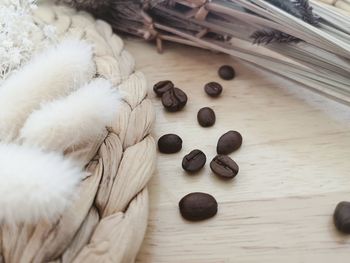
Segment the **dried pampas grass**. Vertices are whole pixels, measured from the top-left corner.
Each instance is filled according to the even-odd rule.
[[[92,58],[92,49],[90,45],[79,40],[65,40],[61,43],[45,51],[33,59],[15,74],[11,75],[4,83],[0,89],[0,140],[8,142],[16,138],[20,129],[29,115],[33,110],[37,109],[42,101],[48,101],[69,93],[78,88],[84,83],[92,78],[95,73],[95,67]]]
[[[77,185],[83,177],[83,171],[71,161],[56,153],[45,153],[39,149],[11,144],[0,144],[0,222],[12,224],[19,223],[33,223],[40,219],[52,220],[56,219],[70,203],[74,197]]]
[[[20,138],[24,143],[39,146],[47,150],[64,151],[69,148],[90,142],[104,134],[106,130],[106,126],[110,126],[117,113],[121,99],[118,91],[112,87],[111,82],[101,78],[93,81],[65,98],[60,99],[44,104],[41,108],[30,115],[20,133]]]

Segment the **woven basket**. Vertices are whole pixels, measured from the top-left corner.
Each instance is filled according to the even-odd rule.
[[[39,7],[35,15],[38,22],[44,22],[55,26],[60,38],[72,37],[84,39],[93,44],[94,48],[94,59],[98,75],[106,78],[112,81],[124,95],[124,101],[119,114],[112,127],[107,130],[105,136],[99,139],[92,145],[86,145],[66,154],[87,162],[87,169],[91,174],[82,181],[77,200],[65,212],[58,221],[53,224],[41,222],[36,225],[5,225],[1,226],[0,252],[2,257],[0,262],[18,263],[33,262],[133,262],[141,245],[147,224],[148,212],[148,201],[147,184],[153,172],[155,165],[155,143],[150,134],[155,117],[152,105],[147,96],[146,80],[142,73],[134,71],[134,61],[130,54],[124,50],[123,42],[117,35],[113,34],[110,26],[102,21],[97,21],[85,12],[77,12],[71,8],[48,5]]]

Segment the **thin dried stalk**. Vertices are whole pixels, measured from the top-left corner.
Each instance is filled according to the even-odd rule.
[[[200,0],[152,0],[146,1],[136,0],[130,1],[110,0],[109,8],[94,13],[109,21],[117,30],[133,34],[149,40],[155,40],[160,50],[162,46],[162,41],[166,40],[213,50],[226,53],[296,81],[300,82],[321,93],[346,103],[350,103],[350,17],[337,11],[333,8],[314,0],[214,0],[210,1]],[[254,43],[266,45],[257,47]]]

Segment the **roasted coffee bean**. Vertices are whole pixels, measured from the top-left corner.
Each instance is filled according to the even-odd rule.
[[[219,83],[215,82],[210,82],[205,85],[204,89],[207,94],[212,97],[217,97],[221,94],[223,89],[221,85]]]
[[[334,223],[336,227],[339,231],[343,233],[350,234],[350,202],[346,202],[344,201],[342,202],[341,202],[337,205],[333,215]]]
[[[242,137],[240,133],[236,131],[230,131],[226,133],[219,138],[217,146],[217,153],[220,154],[226,155],[231,153],[235,151],[241,147],[242,143]]]
[[[218,208],[217,202],[214,197],[210,195],[205,193],[195,192],[196,193],[191,193],[185,196],[180,200],[179,205],[180,212],[183,218],[190,221],[198,221],[208,219],[216,215]]]
[[[218,73],[221,78],[225,80],[232,80],[235,76],[235,71],[232,66],[226,65],[224,65],[220,67]]]
[[[159,82],[154,85],[153,89],[157,96],[160,97],[166,92],[169,90],[174,88],[174,84],[169,80],[164,80]]]
[[[197,119],[199,123],[202,127],[209,127],[214,125],[216,120],[216,117],[214,112],[211,108],[207,107],[203,107],[205,108],[200,109],[197,115]]]
[[[218,155],[211,161],[210,166],[211,170],[218,176],[224,179],[231,179],[235,177],[238,173],[239,172],[239,168],[235,161],[230,158],[229,156],[223,155]]]
[[[188,172],[193,173],[198,171],[205,165],[206,161],[206,155],[201,151],[197,149],[192,151],[183,158],[182,165],[183,169]]]
[[[162,95],[162,103],[165,109],[169,111],[170,112],[175,112],[180,110],[186,105],[187,101],[187,95],[181,90],[177,88],[174,88],[169,90]]]
[[[158,141],[158,148],[160,152],[169,154],[178,152],[181,150],[182,146],[182,140],[178,135],[174,134],[165,134],[167,135],[163,135]]]

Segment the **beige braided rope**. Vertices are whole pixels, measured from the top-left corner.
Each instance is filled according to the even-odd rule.
[[[156,153],[154,140],[150,135],[155,116],[153,108],[150,101],[147,97],[147,89],[145,77],[141,72],[134,72],[134,61],[130,54],[124,50],[123,42],[117,35],[113,34],[110,26],[104,22],[94,20],[89,14],[64,7],[50,6],[42,6],[37,11],[36,19],[55,26],[61,39],[68,36],[83,38],[94,45],[94,60],[96,64],[98,75],[111,80],[124,93],[124,101],[118,117],[111,128],[106,132],[106,136],[97,140],[93,145],[86,145],[67,154],[80,159],[88,163],[87,169],[92,174],[82,181],[77,199],[72,206],[68,208],[59,220],[53,224],[43,222],[30,226],[26,225],[6,226],[1,227],[0,251],[2,256],[1,262],[23,263],[28,262],[133,262],[141,245],[146,228],[148,215],[148,201],[147,184],[154,170]]]

